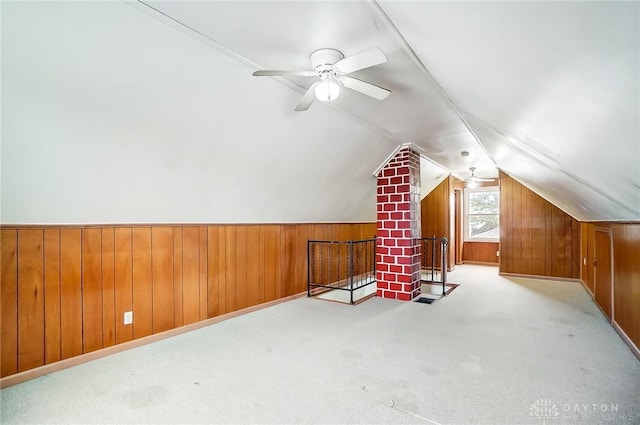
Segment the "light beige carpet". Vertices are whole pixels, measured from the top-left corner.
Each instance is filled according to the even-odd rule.
[[[356,306],[304,298],[269,308],[186,334],[46,376],[1,391],[1,424],[48,423],[359,423],[478,424],[640,424],[640,363],[617,335],[579,284],[497,277],[497,268],[482,266],[458,266],[448,280],[461,284],[450,295],[430,305],[374,298]]]

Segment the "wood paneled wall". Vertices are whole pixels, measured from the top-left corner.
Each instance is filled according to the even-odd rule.
[[[449,256],[448,261],[449,269],[455,265],[455,213],[454,186],[455,177],[449,176],[426,196],[421,200],[421,229],[422,237],[446,237],[449,241]]]
[[[450,186],[450,178],[447,178],[437,186],[425,197],[421,200],[421,231],[423,237],[429,237],[433,236],[440,237],[444,236],[449,238],[450,228],[450,194],[452,189]]]
[[[499,243],[473,242],[464,242],[462,235],[464,234],[463,229],[462,199],[464,186],[463,182],[454,177],[450,176],[434,189],[421,201],[421,224],[423,237],[434,236],[438,237],[445,236],[449,241],[449,254],[448,263],[450,268],[456,264],[456,250],[461,251],[460,260],[464,261],[499,264],[497,254]],[[461,198],[459,211],[456,211],[456,205],[454,193],[457,190]],[[481,183],[481,186],[495,186],[495,183]],[[460,229],[456,233],[456,222],[460,223]]]
[[[464,262],[472,262],[489,263],[497,265],[499,257],[497,256],[497,252],[499,249],[499,242],[464,242],[462,256]]]
[[[85,227],[55,226],[2,227],[0,231],[1,274],[1,371],[3,377],[93,351],[305,291],[306,287],[307,239],[355,240],[373,237],[376,232],[376,223],[357,224],[210,225],[92,226]],[[123,314],[133,310],[133,325],[123,325]]]
[[[638,261],[638,253],[640,253],[640,223],[581,223],[582,229],[582,258],[587,260],[582,262],[582,280],[593,295],[595,291],[595,269],[593,265],[595,254],[595,228],[611,229],[613,234],[613,299],[612,320],[620,327],[636,346],[640,348],[640,261]],[[600,306],[605,310],[605,306]]]
[[[580,223],[501,171],[500,176],[501,215],[500,222],[500,272],[576,279],[580,279]]]

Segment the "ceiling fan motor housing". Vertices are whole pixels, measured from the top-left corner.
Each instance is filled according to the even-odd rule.
[[[344,58],[344,55],[339,51],[335,49],[328,48],[324,48],[315,51],[310,55],[310,59],[312,67],[319,74],[323,73],[321,72],[333,71],[333,65],[340,60]]]

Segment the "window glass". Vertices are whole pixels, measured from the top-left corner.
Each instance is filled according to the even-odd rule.
[[[465,189],[465,240],[470,241],[499,241],[499,212],[500,208],[499,195],[499,189],[496,187],[484,187],[475,189]]]

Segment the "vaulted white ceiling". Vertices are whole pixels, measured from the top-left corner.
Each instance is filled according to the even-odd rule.
[[[249,222],[374,220],[375,216],[375,179],[370,175],[398,144],[412,142],[424,156],[423,186],[427,190],[450,173],[464,179],[470,166],[476,166],[480,177],[496,176],[496,166],[579,220],[640,220],[640,8],[638,2],[151,2],[121,3],[2,3],[2,222]],[[255,69],[309,69],[309,53],[323,47],[337,48],[348,56],[371,46],[381,47],[389,62],[353,74],[392,91],[387,100],[377,101],[346,89],[332,105],[315,102],[307,112],[293,112],[293,108],[314,79],[251,77]]]

